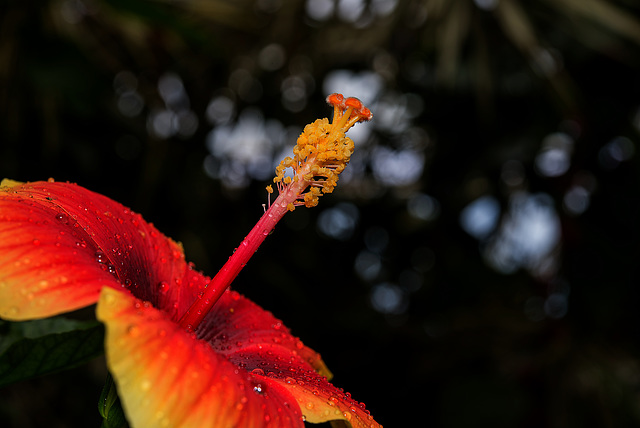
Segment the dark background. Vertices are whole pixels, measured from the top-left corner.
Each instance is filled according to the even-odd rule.
[[[75,182],[129,206],[185,247],[187,259],[212,276],[261,215],[273,169],[306,123],[331,114],[323,99],[333,90],[361,98],[374,113],[373,123],[355,127],[356,155],[334,194],[321,198],[319,207],[288,214],[235,282],[233,287],[272,312],[321,355],[335,376],[334,383],[365,403],[378,422],[386,426],[472,427],[623,427],[640,425],[640,374],[638,337],[639,175],[637,149],[640,127],[640,26],[634,1],[393,0],[188,0],[177,2],[130,0],[2,1],[0,16],[0,175],[22,181],[54,179]],[[105,373],[102,360],[76,370],[11,386],[1,391],[0,416],[14,426],[98,426],[96,405]]]

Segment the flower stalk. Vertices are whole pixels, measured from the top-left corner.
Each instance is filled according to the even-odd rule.
[[[333,94],[327,97],[327,102],[335,108],[332,123],[325,119],[320,119],[306,126],[293,150],[294,157],[286,157],[276,169],[276,176],[274,180],[278,189],[278,196],[251,230],[221,269],[180,319],[180,326],[190,332],[194,331],[271,232],[286,213],[293,210],[298,206],[312,207],[318,205],[318,198],[323,194],[332,192],[337,183],[339,174],[344,170],[354,149],[354,142],[344,135],[356,123],[370,120],[372,116],[371,111],[355,98],[345,98],[340,94]],[[273,191],[272,186],[267,186],[269,197]],[[284,175],[291,169],[293,175]]]

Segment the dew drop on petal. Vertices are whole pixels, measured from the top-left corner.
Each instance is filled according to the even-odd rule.
[[[68,222],[68,217],[66,214],[62,213],[58,213],[54,218],[63,224],[67,224]]]
[[[140,334],[140,330],[137,326],[133,325],[131,325],[127,328],[127,332],[130,336],[134,337],[138,337]]]
[[[115,297],[113,295],[109,294],[105,297],[105,303],[109,305],[113,305],[115,302]]]
[[[253,375],[254,374],[263,376],[265,374],[263,370],[259,368],[256,368],[252,370]]]
[[[160,292],[160,293],[165,294],[169,291],[169,287],[167,282],[163,281],[162,281],[158,283],[158,288]]]

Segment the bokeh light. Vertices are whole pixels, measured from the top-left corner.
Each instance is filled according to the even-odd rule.
[[[500,207],[498,201],[494,198],[490,196],[482,196],[465,207],[460,214],[460,220],[462,228],[469,234],[478,239],[483,239],[487,237],[493,232],[497,225],[500,217]]]

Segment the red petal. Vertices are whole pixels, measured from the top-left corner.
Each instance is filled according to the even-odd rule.
[[[221,298],[196,330],[197,338],[208,342],[216,353],[223,355],[238,367],[245,370],[270,387],[278,386],[286,389],[296,400],[305,419],[310,422],[322,422],[339,419],[348,420],[354,427],[379,427],[362,404],[352,399],[350,395],[327,381],[331,375],[318,353],[307,347],[285,327],[281,321],[254,303],[233,291],[228,291]]]
[[[191,288],[203,286],[207,279],[193,274],[185,262],[182,248],[159,232],[139,215],[118,203],[74,184],[49,182],[20,183],[4,180],[0,192],[0,316],[7,319],[20,320],[50,316],[96,303],[101,287],[128,288],[136,295],[160,307],[181,306],[185,292],[191,302]]]
[[[98,318],[106,324],[106,343],[108,364],[116,382],[129,422],[137,428],[150,427],[211,427],[214,421],[216,426],[227,427],[304,427],[296,400],[282,386],[265,382],[259,377],[239,368],[217,353],[206,343],[196,339],[172,321],[162,312],[128,294],[105,288],[97,309]]]
[[[313,368],[327,371],[318,354],[306,347],[269,313],[235,292],[226,292],[195,334],[189,334],[150,304],[106,288],[98,306],[98,317],[107,327],[107,358],[132,425],[139,427],[168,425],[179,427],[194,421],[220,421],[221,426],[245,427],[276,426],[301,426],[302,416],[310,423],[340,419],[348,421],[355,427],[379,427],[362,404],[355,401],[346,393],[332,385]]]

